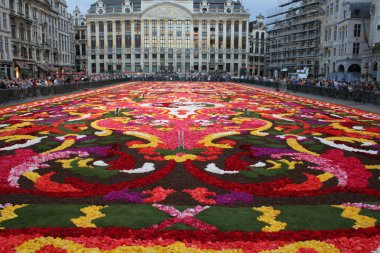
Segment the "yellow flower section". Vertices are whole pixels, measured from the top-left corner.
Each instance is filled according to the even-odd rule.
[[[17,216],[15,213],[16,210],[19,209],[23,208],[29,205],[25,204],[22,204],[20,205],[11,205],[6,207],[1,210],[0,211],[0,223],[4,222],[4,221],[13,219],[17,217]],[[0,229],[4,229],[4,227],[0,227]]]
[[[35,183],[41,176],[41,175],[35,172],[29,171],[26,172],[22,174],[22,175],[30,180]]]
[[[269,121],[261,120],[262,121],[266,123],[266,125],[250,132],[251,135],[260,136],[266,136],[270,134],[267,133],[263,133],[263,131],[269,130],[273,125],[273,123]]]
[[[22,140],[33,140],[37,138],[37,137],[29,135],[15,135],[11,136],[6,136],[0,137],[0,140],[5,140],[5,142],[17,141]]]
[[[380,165],[369,165],[365,166],[367,168],[365,169],[374,170],[380,170]]]
[[[56,160],[56,162],[62,163],[62,168],[67,169],[71,169],[72,167],[71,163],[72,165],[72,163],[80,160],[80,158],[78,157],[74,157],[76,158],[68,159],[62,159]]]
[[[51,153],[67,149],[68,148],[75,144],[75,140],[73,139],[67,139],[69,140],[64,140],[64,142],[59,146],[51,150],[44,152],[42,153],[45,154]]]
[[[333,207],[343,209],[341,216],[345,218],[350,219],[355,221],[355,225],[352,227],[356,229],[363,228],[367,228],[374,227],[376,224],[377,220],[373,218],[367,216],[361,215],[358,213],[362,210],[360,208],[347,206],[339,205],[333,205]]]
[[[78,227],[85,228],[95,228],[96,226],[92,221],[99,218],[101,218],[107,216],[99,211],[102,209],[107,207],[109,206],[96,206],[92,205],[94,206],[83,207],[85,208],[80,209],[85,215],[78,218],[74,218],[70,220]]]
[[[203,144],[207,147],[214,147],[218,148],[227,149],[234,148],[227,144],[216,144],[212,142],[215,140],[221,138],[228,137],[226,136],[238,135],[241,133],[237,131],[231,131],[229,132],[223,132],[211,134],[207,136],[198,143]]]
[[[132,148],[149,148],[156,147],[163,142],[159,140],[159,138],[153,135],[146,133],[139,132],[135,131],[127,131],[123,133],[123,134],[132,136],[149,141],[149,143],[145,144],[135,144],[129,147]]]
[[[375,141],[367,139],[361,138],[343,137],[328,137],[324,139],[330,141],[338,141],[352,143],[358,142],[364,144],[364,143],[368,143],[372,145],[376,145],[377,143]]]
[[[335,123],[331,124],[331,126],[336,129],[342,130],[349,133],[353,133],[361,135],[371,136],[379,138],[380,136],[380,134],[378,133],[362,131],[360,131],[349,128],[343,126],[338,123]]]
[[[0,130],[0,133],[5,132],[16,130],[20,128],[21,128],[32,125],[33,124],[29,122],[25,122],[23,123],[16,124],[9,126],[8,126]]]
[[[313,240],[309,240],[311,241],[298,242],[286,245],[274,250],[270,250],[260,251],[260,253],[295,253],[299,252],[300,249],[312,249],[320,253],[340,253],[340,250],[334,246],[334,245],[319,241]]]
[[[167,253],[171,252],[176,253],[243,253],[243,251],[239,249],[213,250],[206,249],[204,250],[200,249],[196,249],[188,247],[183,243],[177,242],[167,246],[121,246],[111,250],[102,250],[98,248],[87,248],[83,245],[72,241],[58,238],[48,237],[42,237],[34,239],[24,242],[23,244],[16,248],[16,252],[21,253],[29,253],[36,252],[42,248],[46,246],[51,245],[58,249],[63,249],[70,253],[79,253],[77,252],[86,253],[124,253],[128,252],[149,253]]]
[[[252,209],[263,213],[264,214],[260,216],[259,215],[258,220],[265,223],[269,225],[262,228],[262,231],[267,232],[277,232],[282,230],[286,228],[287,224],[287,223],[282,222],[274,220],[278,217],[277,216],[282,212],[278,210],[276,210],[270,206],[262,206],[264,207],[252,208]]]
[[[182,163],[188,160],[196,160],[197,156],[195,155],[189,154],[187,154],[182,156],[172,155],[168,155],[163,158],[166,160],[173,160],[177,162],[178,163]]]
[[[320,155],[316,153],[308,150],[301,145],[298,141],[298,140],[294,138],[290,138],[286,141],[289,146],[294,150],[302,153],[306,153],[314,156],[318,156]]]
[[[90,165],[87,165],[87,163],[91,162],[95,159],[91,158],[87,158],[89,159],[83,159],[79,160],[78,165],[79,167],[84,168],[94,168]]]
[[[322,183],[328,181],[330,179],[335,177],[335,175],[329,172],[327,172],[322,174],[321,174],[317,176]]]
[[[288,169],[290,170],[294,170],[296,166],[296,165],[300,164],[298,165],[302,165],[304,163],[301,161],[290,161],[286,159],[283,159],[279,160],[279,161],[284,163],[288,165]]]

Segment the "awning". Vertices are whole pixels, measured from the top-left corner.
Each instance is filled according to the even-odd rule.
[[[40,64],[36,64],[38,68],[46,72],[49,72],[50,70],[48,66],[46,65]]]
[[[28,65],[33,65],[36,63],[32,62],[16,61],[15,62],[16,64],[19,68],[24,69],[30,69],[30,66]]]
[[[75,70],[71,67],[69,67],[65,66],[67,67],[62,67],[63,70],[67,72],[75,72]]]
[[[54,67],[55,66],[50,66],[49,69],[53,72],[58,72],[58,68]]]

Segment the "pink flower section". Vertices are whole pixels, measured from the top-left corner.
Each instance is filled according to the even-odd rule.
[[[172,226],[178,223],[182,223],[202,231],[217,231],[217,228],[213,226],[203,222],[193,217],[209,208],[209,206],[197,206],[193,208],[188,208],[182,212],[178,210],[172,206],[168,206],[159,204],[153,204],[152,206],[168,214],[174,218],[166,220],[159,224],[153,226],[152,229],[156,230],[161,230]]]
[[[350,202],[342,204],[345,206],[355,207],[363,209],[367,209],[376,211],[380,211],[380,206],[378,205],[369,204],[361,203],[351,203]]]
[[[9,185],[15,187],[19,188],[18,180],[22,174],[28,171],[32,171],[37,170],[42,168],[46,168],[50,167],[49,165],[44,163],[49,161],[59,159],[68,158],[72,155],[77,155],[80,157],[86,157],[90,155],[86,152],[78,151],[60,151],[62,152],[57,152],[45,154],[41,154],[29,157],[24,158],[21,162],[18,159],[18,165],[10,169],[8,179]],[[19,152],[15,154],[19,157]],[[8,156],[12,159],[15,159],[11,156]],[[28,153],[31,154],[33,153]]]
[[[309,166],[308,169],[318,170],[332,173],[338,180],[338,185],[342,187],[363,188],[367,186],[369,178],[371,178],[372,174],[366,170],[363,164],[357,158],[353,157],[345,157],[343,151],[334,149],[328,151],[320,156],[315,156],[303,153],[288,153],[276,154],[272,155],[272,158],[280,159],[285,156],[289,156],[295,160],[304,161],[318,165],[316,166]]]

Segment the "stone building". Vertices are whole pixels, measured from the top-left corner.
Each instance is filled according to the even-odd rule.
[[[372,0],[372,3],[370,9],[370,22],[368,40],[369,47],[363,58],[362,65],[362,78],[367,81],[375,81],[380,84],[380,73],[379,69],[380,57],[380,2],[376,0]]]
[[[343,80],[350,82],[361,81],[361,64],[363,56],[368,49],[368,33],[370,29],[370,12],[371,0],[351,0],[327,0],[323,7],[325,14],[322,30],[323,31],[322,40],[323,61],[321,71],[326,78],[339,81]]]
[[[58,67],[62,73],[72,72],[74,69],[75,56],[74,55],[74,32],[72,24],[70,20],[70,16],[67,10],[66,0],[52,0],[52,10],[57,15],[55,16],[57,25],[58,35],[57,40],[58,38],[58,57],[54,60],[53,64]]]
[[[11,33],[9,21],[9,4],[8,0],[0,0],[0,79],[7,78],[13,78],[13,65],[11,47]]]
[[[244,8],[239,1],[225,0],[100,0],[91,6],[87,15],[88,73],[123,71],[154,73],[160,71],[174,71],[184,74],[192,72],[210,72],[218,70],[227,72],[236,76],[245,75],[248,62],[248,28],[249,14]]]
[[[266,18],[261,14],[255,18],[257,19],[249,23],[249,43],[250,47],[249,58],[249,76],[264,76],[265,72],[265,68],[266,60],[265,62],[266,54],[267,29],[264,22]]]
[[[61,0],[9,0],[10,17],[10,21],[12,41],[12,50],[14,65],[15,78],[23,78],[42,77],[62,70],[62,67],[71,65],[73,60],[68,56],[72,49],[69,46],[69,33],[70,29],[66,9],[66,4]]]
[[[272,76],[281,77],[293,75],[301,70],[306,70],[309,77],[318,77],[321,58],[320,49],[321,25],[322,11],[321,6],[323,1],[317,0],[280,0],[278,8],[274,9],[267,15],[269,58],[268,70]]]
[[[74,29],[75,39],[74,37],[75,45],[75,66],[76,72],[87,72],[87,50],[86,46],[87,42],[87,38],[86,33],[87,33],[86,18],[81,12],[78,7],[76,7],[73,13],[72,20],[72,24]]]

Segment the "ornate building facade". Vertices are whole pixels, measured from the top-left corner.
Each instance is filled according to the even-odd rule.
[[[267,29],[264,23],[265,17],[261,15],[256,17],[256,20],[249,23],[249,42],[250,46],[249,59],[249,76],[264,76],[265,72],[266,58],[266,51]]]
[[[248,65],[248,26],[249,14],[238,1],[226,0],[100,0],[91,6],[87,15],[87,37],[88,57],[87,70],[89,74],[94,73],[118,71],[124,71],[152,73],[162,70],[176,71],[184,74],[192,72],[211,72],[217,70],[222,70],[237,76],[243,74]]]
[[[360,81],[362,79],[361,75],[362,69],[361,67],[362,59],[368,49],[368,34],[370,26],[370,10],[371,0],[354,1],[346,0],[327,0],[323,6],[325,12],[325,16],[322,27],[322,43],[323,61],[321,71],[326,78],[339,81],[343,80],[350,82]]]
[[[68,20],[69,16],[66,10],[66,3],[62,0],[9,0],[10,17],[10,21],[12,41],[12,50],[14,65],[15,78],[26,78],[46,76],[47,74],[60,71],[65,67],[73,65],[73,57],[70,57],[72,51],[70,40],[70,23]]]
[[[13,78],[13,67],[11,47],[11,33],[9,21],[9,4],[8,0],[0,0],[0,79],[5,78]]]
[[[86,33],[87,33],[86,20],[85,16],[82,14],[78,7],[76,7],[73,13],[72,20],[72,24],[74,29],[75,39],[75,68],[77,72],[87,72],[87,50],[86,46],[87,42],[87,38]]]
[[[362,78],[367,81],[375,81],[380,84],[380,73],[379,69],[380,59],[380,3],[376,0],[372,0],[370,11],[370,23],[368,43],[369,47],[363,58],[362,65]]]

